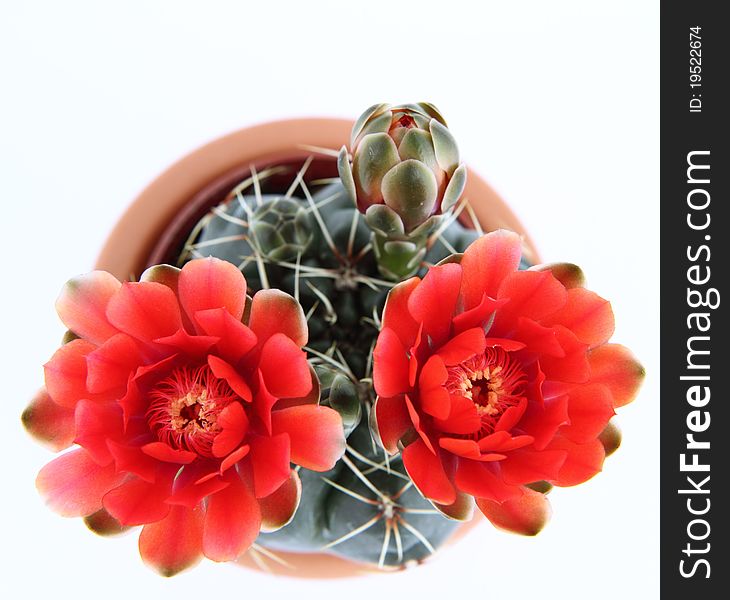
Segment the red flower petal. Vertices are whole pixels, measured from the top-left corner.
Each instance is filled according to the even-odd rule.
[[[472,328],[462,332],[452,338],[443,346],[439,349],[438,354],[441,358],[446,366],[450,366],[457,365],[476,355],[484,352],[486,346],[484,332],[482,328]]]
[[[195,321],[206,335],[218,337],[217,346],[219,355],[229,362],[235,364],[245,355],[257,345],[257,337],[251,330],[239,320],[236,320],[226,309],[212,309],[195,312]]]
[[[131,479],[108,492],[103,499],[103,505],[106,510],[123,525],[141,525],[158,521],[164,518],[170,512],[170,506],[166,501],[171,495],[173,478],[178,469],[176,467],[158,472],[158,478],[153,484],[138,478]]]
[[[210,257],[189,261],[181,270],[178,281],[178,293],[180,300],[180,304],[188,317],[195,324],[195,313],[202,310],[223,308],[236,319],[240,321],[243,315],[246,299],[246,279],[236,266],[229,262],[215,258]]]
[[[184,465],[189,464],[197,458],[197,454],[188,451],[175,449],[162,442],[152,442],[142,446],[141,451],[145,454],[160,461],[165,462]]]
[[[421,439],[430,452],[437,454],[427,434],[424,430],[421,424],[421,418],[408,395],[405,395],[404,397],[407,410],[413,426]]]
[[[522,449],[510,452],[507,458],[500,463],[503,480],[509,484],[518,485],[543,480],[551,480],[556,477],[566,459],[566,451],[556,450],[552,448],[538,452]]]
[[[147,387],[152,386],[168,375],[178,366],[184,366],[187,361],[177,353],[163,358],[156,359],[156,362],[140,365],[135,372],[133,379],[138,383]]]
[[[561,358],[543,355],[540,360],[540,366],[548,380],[554,380],[572,383],[583,383],[588,381],[591,375],[587,354],[588,346],[579,341],[571,331],[560,325],[555,326],[557,338],[565,352],[565,356]]]
[[[230,387],[239,397],[248,402],[252,402],[253,396],[250,387],[244,379],[232,366],[222,359],[214,355],[208,355],[208,364],[214,374],[218,379],[222,379],[226,381]]]
[[[77,449],[64,454],[44,466],[39,473],[36,480],[36,486],[50,508],[63,516],[76,517],[89,515],[101,509],[104,494],[119,483],[121,476],[117,474],[113,465],[99,466],[84,449]]]
[[[530,365],[526,365],[526,370],[528,378],[527,388],[526,386],[525,394],[529,399],[531,403],[536,403],[540,406],[542,406],[546,397],[545,391],[546,393],[545,383],[546,377],[540,367],[539,361],[536,361]]]
[[[408,348],[413,346],[419,330],[419,325],[411,315],[408,309],[408,299],[421,281],[419,277],[413,277],[398,284],[391,289],[388,295],[383,313],[382,324],[382,329],[388,328],[394,331],[402,343],[403,347]]]
[[[305,396],[309,393],[312,387],[312,382],[305,352],[288,337],[280,332],[269,337],[264,344],[259,363],[259,368],[269,392],[278,398],[297,398]]]
[[[469,439],[445,438],[439,438],[439,446],[443,449],[456,455],[468,458],[478,459],[481,454],[476,441]]]
[[[574,332],[580,341],[594,347],[604,344],[614,332],[614,316],[610,303],[593,292],[580,287],[576,287],[567,291],[567,301],[563,307],[548,317],[545,321],[545,325],[560,324]]]
[[[402,453],[403,463],[409,475],[420,492],[426,497],[440,504],[449,505],[456,501],[456,491],[446,473],[439,457],[434,454],[421,440],[416,440],[405,448]]]
[[[498,299],[509,298],[508,302],[497,312],[493,329],[494,335],[504,335],[516,328],[518,317],[525,317],[538,321],[560,309],[567,301],[567,292],[564,287],[550,272],[517,271],[508,275],[503,281],[499,289]]]
[[[56,302],[56,309],[61,319],[68,328],[78,336],[99,345],[118,331],[107,319],[106,310],[109,300],[122,285],[116,278],[109,273],[102,271],[95,271],[78,277],[67,282]]]
[[[512,352],[524,349],[527,345],[522,342],[511,339],[504,338],[486,337],[485,340],[485,345],[487,348],[500,347],[508,352]]]
[[[240,461],[247,456],[250,451],[250,445],[242,445],[237,449],[229,454],[221,463],[219,471],[220,474],[223,475],[225,471],[236,464]]]
[[[448,378],[448,374],[443,362],[438,355],[433,355],[428,359],[421,372],[419,379],[419,404],[423,411],[439,419],[447,419],[450,412],[450,399],[448,391],[443,386]]]
[[[376,392],[379,396],[392,397],[409,390],[409,362],[405,348],[395,331],[389,328],[383,328],[378,336],[373,353],[373,381]]]
[[[182,328],[173,335],[155,339],[153,343],[168,347],[181,353],[194,358],[202,357],[208,353],[211,348],[219,342],[219,338],[214,336],[200,335],[192,335]]]
[[[422,390],[420,394],[420,405],[424,412],[434,417],[442,420],[447,419],[450,413],[451,404],[449,392],[444,387],[435,387],[430,389]]]
[[[277,530],[288,524],[293,518],[300,503],[302,487],[299,476],[296,471],[291,470],[288,478],[276,491],[264,498],[260,498],[259,501],[262,517],[262,531],[269,532]]]
[[[103,508],[94,513],[83,518],[84,523],[89,530],[100,536],[115,536],[127,531],[130,527],[123,526]]]
[[[603,445],[606,457],[611,455],[620,447],[622,439],[622,434],[620,428],[614,422],[610,422],[601,433],[598,438],[602,445]]]
[[[116,402],[106,402],[82,400],[77,404],[75,411],[75,427],[77,434],[74,442],[85,448],[94,461],[101,465],[108,465],[114,459],[107,446],[108,440],[114,440],[120,438],[123,433],[123,421],[122,410]]]
[[[433,422],[436,428],[443,432],[455,434],[470,434],[475,433],[481,429],[481,419],[473,402],[470,400],[459,395],[450,395],[450,411],[447,419],[434,419]]]
[[[596,439],[584,444],[576,444],[561,436],[557,436],[547,448],[566,452],[567,456],[557,475],[548,480],[555,485],[563,487],[576,485],[586,481],[602,470],[603,462],[605,458],[605,450],[600,440]]]
[[[542,405],[536,402],[530,402],[524,416],[520,422],[520,429],[534,437],[535,450],[543,450],[554,436],[559,428],[569,422],[568,407],[568,396],[564,395],[545,400]]]
[[[157,473],[158,461],[150,456],[142,452],[141,447],[137,446],[130,446],[111,440],[107,440],[107,446],[114,459],[117,471],[124,473],[131,473],[150,483],[155,481]]]
[[[144,526],[139,537],[139,551],[144,562],[163,576],[172,576],[198,563],[202,557],[203,515],[202,507],[197,506],[192,509],[182,506],[172,506],[168,514],[164,519]]]
[[[457,497],[454,503],[447,505],[432,503],[435,509],[444,515],[448,519],[459,521],[471,521],[474,514],[474,498],[470,495],[457,490]]]
[[[419,368],[419,355],[421,351],[423,339],[422,334],[423,325],[421,324],[419,327],[413,346],[409,349],[408,372],[408,383],[410,389],[415,385]]]
[[[306,404],[319,404],[321,393],[321,387],[319,379],[312,365],[308,363],[311,385],[311,389],[305,396],[297,398],[286,398],[276,399],[277,409]],[[258,406],[258,399],[254,404]],[[259,379],[261,375],[259,370]],[[262,380],[260,379],[260,386]]]
[[[301,405],[273,411],[271,416],[273,434],[288,433],[291,445],[291,461],[307,469],[318,471],[325,471],[332,468],[342,455],[345,449],[345,441],[342,421],[339,414],[331,408],[315,405]]]
[[[257,498],[265,497],[276,491],[289,478],[290,470],[290,439],[288,434],[284,433],[272,436],[250,436],[249,441],[251,449],[251,463],[253,471],[254,490]]]
[[[618,408],[631,402],[637,394],[645,375],[645,370],[628,348],[617,344],[606,344],[591,351],[588,356],[591,372],[591,382],[605,384],[611,391],[614,407]]]
[[[218,418],[217,423],[221,430],[216,436],[213,442],[212,452],[215,457],[224,457],[237,448],[244,438],[249,426],[249,420],[242,405],[238,402],[232,402],[222,410]]]
[[[135,415],[143,415],[147,408],[146,400],[143,396],[135,379],[132,375],[127,384],[126,393],[119,400],[119,404],[123,411],[124,421],[126,425]]]
[[[524,343],[526,351],[538,354],[545,354],[559,358],[565,357],[565,352],[558,340],[556,332],[553,328],[543,326],[531,319],[520,317],[514,334],[514,338]]]
[[[493,453],[482,454],[476,441],[469,439],[448,438],[444,437],[439,439],[439,444],[441,448],[458,456],[471,459],[482,462],[489,462],[498,461],[504,459],[505,455]]]
[[[282,333],[292,340],[297,347],[302,347],[306,345],[308,338],[308,329],[305,316],[299,303],[291,296],[277,289],[270,289],[257,292],[253,298],[250,320],[248,325],[257,337],[260,345],[264,344],[268,338],[277,333]]]
[[[69,408],[63,407],[53,401],[45,389],[41,389],[22,413],[22,422],[26,429],[34,438],[50,447],[53,451],[58,452],[70,446],[75,436],[74,411]]]
[[[408,309],[413,318],[419,323],[423,323],[423,335],[430,337],[435,345],[440,345],[448,339],[451,328],[451,322],[456,305],[462,278],[462,269],[459,264],[449,263],[430,268],[424,278],[411,294],[408,299]]]
[[[585,277],[581,269],[577,265],[570,263],[545,263],[532,266],[527,270],[536,271],[543,271],[548,270],[568,289],[585,286]]]
[[[480,328],[483,332],[489,329],[489,322],[493,314],[505,304],[509,301],[506,299],[496,300],[484,294],[481,301],[478,305],[455,316],[452,321],[453,327],[455,333],[460,333],[468,329],[476,327]]]
[[[500,502],[504,501],[519,495],[520,488],[516,486],[505,483],[499,475],[499,468],[492,463],[487,464],[467,459],[459,459],[455,477],[455,483],[460,490],[478,498],[488,498]]]
[[[576,443],[586,443],[599,436],[610,420],[615,414],[612,397],[608,388],[600,384],[578,385],[570,391],[568,406],[569,424],[561,428],[561,434]]]
[[[495,426],[495,431],[509,431],[519,423],[523,416],[528,405],[527,399],[523,397],[516,406],[511,406],[504,411]]]
[[[200,477],[194,481],[195,485],[201,485],[207,483],[212,480],[220,479],[223,475],[219,467],[219,469],[211,471],[204,475]],[[197,474],[200,474],[206,467],[202,465],[197,471]],[[212,466],[211,464],[207,466]]]
[[[542,530],[549,520],[552,514],[552,510],[549,501],[544,494],[535,491],[529,488],[523,488],[523,495],[500,503],[484,498],[477,498],[476,504],[495,527],[518,534],[529,536],[534,536]]]
[[[86,387],[87,369],[86,362],[86,356],[96,349],[94,345],[84,339],[75,339],[59,348],[54,354],[51,359],[44,367],[46,388],[53,401],[63,407],[74,408],[79,399],[91,397]]]
[[[181,315],[177,299],[173,291],[163,284],[150,282],[125,282],[113,297],[109,300],[106,313],[109,320],[115,327],[137,339],[147,342],[175,334],[182,326]]]
[[[256,414],[263,423],[267,433],[270,434],[272,430],[271,419],[272,408],[278,403],[279,399],[268,391],[262,373],[258,369],[257,374],[259,384],[256,393],[255,401],[253,404]]]
[[[165,264],[158,264],[147,268],[141,275],[139,280],[145,282],[154,282],[163,284],[170,288],[177,296],[178,292],[178,285],[181,269]]]
[[[478,441],[478,446],[481,451],[506,452],[514,450],[529,445],[534,442],[534,438],[529,435],[523,435],[513,436],[509,433],[505,431],[499,431],[483,438]]]
[[[183,484],[177,486],[177,481],[173,494],[166,501],[167,504],[185,506],[189,508],[195,507],[205,498],[213,495],[217,493],[230,485],[230,481],[222,480],[217,471],[212,473],[210,477],[205,477],[205,481],[187,481]],[[192,467],[186,467],[182,472],[185,473]],[[194,473],[201,472],[195,468]]]
[[[96,393],[101,393],[116,389],[125,387],[130,376],[143,361],[142,354],[136,341],[125,333],[119,333],[112,336],[98,348],[88,354],[86,358],[87,368],[86,386],[89,392]]]
[[[461,284],[461,294],[465,309],[470,309],[480,304],[484,294],[496,299],[498,289],[506,276],[517,270],[521,256],[521,242],[518,234],[505,230],[498,230],[483,236],[474,241],[467,249],[462,257],[461,264],[464,274]]]
[[[220,562],[234,560],[254,542],[259,533],[261,525],[261,514],[259,505],[253,493],[235,472],[229,471],[232,475],[227,479],[231,485],[210,496],[205,516],[203,536],[203,552],[209,559]]]
[[[178,286],[181,269],[165,264],[158,264],[147,268],[140,276],[139,282],[150,282],[159,283],[164,285],[172,290],[179,302]],[[184,312],[181,316],[183,321],[184,327],[186,331],[194,332],[196,330]]]
[[[412,423],[405,402],[404,397],[401,395],[392,398],[386,397],[378,397],[373,407],[374,419],[378,436],[382,445],[389,453],[394,454],[399,450],[397,444],[406,432],[412,428]]]

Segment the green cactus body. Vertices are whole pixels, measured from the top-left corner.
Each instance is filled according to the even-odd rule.
[[[359,212],[345,186],[338,182],[304,186],[300,171],[298,187],[287,195],[237,193],[202,218],[180,262],[199,256],[214,256],[237,264],[246,277],[250,294],[266,287],[278,288],[298,298],[308,319],[309,339],[307,350],[321,384],[320,402],[339,411],[349,440],[345,455],[330,472],[322,473],[299,469],[303,489],[300,506],[292,522],[276,532],[262,533],[256,543],[272,551],[326,552],[364,563],[392,569],[428,557],[454,530],[460,522],[445,517],[411,484],[399,456],[389,457],[373,442],[367,416],[375,398],[372,383],[372,355],[385,298],[393,283],[382,278],[380,246],[394,242]],[[452,217],[445,228],[441,217],[422,226],[416,269],[423,276],[426,265],[437,263],[454,253],[462,252],[481,233],[464,227]],[[391,247],[387,256],[396,256]]]
[[[302,469],[299,473],[303,489],[302,503],[292,522],[280,531],[261,535],[257,543],[274,551],[327,552],[353,560],[385,567],[397,567],[427,558],[453,531],[458,523],[444,518],[415,488],[406,474],[399,456],[386,463],[382,451],[373,447],[367,422],[363,421],[349,436],[347,453],[334,469],[326,473],[316,473]]]
[[[301,206],[301,202],[284,197],[275,197],[254,208],[250,218],[249,233],[255,246],[263,258],[272,261],[290,261],[305,253],[314,236],[314,224],[311,215]]]

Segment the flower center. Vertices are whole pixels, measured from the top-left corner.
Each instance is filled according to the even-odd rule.
[[[146,414],[150,428],[155,432],[159,440],[176,449],[191,451],[203,456],[212,457],[213,440],[221,428],[217,421],[222,410],[229,404],[239,399],[225,381],[214,376],[208,364],[196,368],[184,367],[175,368],[170,375],[156,384],[149,393],[151,402]]]
[[[446,389],[453,394],[459,394],[473,402],[482,421],[482,432],[492,433],[502,414],[510,407],[518,405],[523,395],[527,378],[519,363],[500,347],[486,348],[484,353],[473,357],[456,366],[447,368],[448,374]]]

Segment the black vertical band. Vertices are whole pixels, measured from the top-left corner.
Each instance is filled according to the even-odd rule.
[[[730,26],[721,14],[725,3],[699,0],[661,3],[661,400],[656,404],[661,416],[661,576],[662,596],[687,593],[689,598],[730,598],[730,534],[728,527],[730,476],[730,360],[727,309],[730,304],[730,292],[727,288],[730,232],[727,228],[730,168],[728,149],[730,142],[727,115],[730,105],[728,93]]]

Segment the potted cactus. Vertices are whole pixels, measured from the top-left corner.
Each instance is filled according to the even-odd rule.
[[[56,306],[70,333],[45,368],[45,386],[22,416],[30,432],[59,450],[78,445],[45,466],[37,485],[54,510],[81,518],[101,535],[140,525],[141,558],[167,576],[206,558],[262,565],[292,575],[352,574],[363,569],[392,570],[423,562],[480,513],[503,530],[529,535],[538,533],[551,515],[547,495],[553,485],[573,486],[594,476],[621,439],[611,420],[615,409],[633,400],[644,372],[628,349],[608,342],[614,328],[610,303],[584,288],[581,269],[568,263],[540,264],[518,222],[482,181],[467,171],[443,116],[431,103],[371,106],[352,126],[349,141],[341,134],[350,124],[298,122],[281,127],[290,136],[285,144],[265,134],[261,145],[244,144],[242,153],[210,151],[171,186],[175,169],[150,188],[132,211],[153,203],[156,216],[136,231],[139,245],[115,243],[131,230],[128,217],[102,254],[98,271],[69,281]]]

